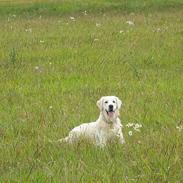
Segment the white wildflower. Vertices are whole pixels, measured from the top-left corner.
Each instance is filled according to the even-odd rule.
[[[137,123],[134,125],[134,130],[140,132],[140,129],[138,129],[142,127],[142,125]]]
[[[135,128],[141,128],[143,126],[140,124],[136,123],[134,127]]]
[[[125,126],[129,127],[133,127],[134,125],[134,123],[129,123]]]
[[[46,41],[40,40],[40,43],[44,43]]]
[[[49,65],[52,65],[52,62],[49,62]]]
[[[163,27],[165,28],[157,28],[152,31],[154,32],[164,32],[168,30],[168,27]]]
[[[26,31],[24,32],[30,32],[31,34],[32,30],[33,29],[29,28],[24,30]]]
[[[134,22],[130,21],[126,21],[127,24],[131,26],[135,25]]]
[[[17,16],[14,14],[11,16],[15,18]]]
[[[35,70],[39,70],[39,66],[35,66]]]
[[[138,144],[141,144],[141,141],[139,139],[138,142],[137,140]]]
[[[134,128],[135,131],[140,132],[140,129],[136,128]]]
[[[99,41],[99,39],[95,38],[94,41]]]
[[[87,16],[87,11],[86,10],[83,12],[85,16],[86,14]]]
[[[102,25],[100,23],[96,23],[96,26],[99,27]]]
[[[121,29],[119,33],[124,33],[123,29],[122,31]]]
[[[54,106],[49,106],[49,109],[52,109],[53,107]]]
[[[132,133],[134,132],[130,131],[128,132],[129,136],[132,136],[134,134]]]
[[[161,31],[161,28],[157,28],[156,31],[159,32]]]
[[[176,126],[176,127],[180,133],[183,129],[183,125],[181,126]]]
[[[69,18],[73,21],[75,21],[75,17],[70,16],[72,17]]]

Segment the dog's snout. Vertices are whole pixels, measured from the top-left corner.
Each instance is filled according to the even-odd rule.
[[[113,111],[111,110],[113,110],[113,105],[109,105],[109,110]]]

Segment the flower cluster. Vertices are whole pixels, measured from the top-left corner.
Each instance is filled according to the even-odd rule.
[[[140,128],[142,128],[142,124],[136,123],[130,123],[126,124],[126,127],[131,128],[133,129],[128,132],[129,136],[132,136],[133,134],[133,130],[139,132],[140,132]]]
[[[134,22],[129,20],[130,21],[126,21],[127,24],[131,26],[134,26],[135,25]]]
[[[75,17],[70,16],[70,20],[75,21],[76,21]]]
[[[183,129],[183,125],[179,126],[176,126],[176,130],[177,128],[180,133]]]

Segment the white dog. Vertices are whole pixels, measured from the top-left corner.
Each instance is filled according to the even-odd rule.
[[[122,131],[122,125],[120,119],[118,118],[119,114],[119,110],[121,107],[122,102],[121,101],[118,97],[112,96],[105,96],[98,100],[97,103],[98,108],[99,107],[100,111],[100,115],[97,121],[96,122],[84,123],[72,129],[67,137],[63,139],[60,139],[59,142],[65,142],[72,143],[78,140],[81,136],[87,138],[91,140],[97,145],[102,146],[102,147],[106,145],[108,141],[116,139],[122,144],[125,142]]]

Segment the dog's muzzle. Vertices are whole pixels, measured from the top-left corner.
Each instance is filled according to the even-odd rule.
[[[113,109],[113,105],[109,105],[109,107],[108,111],[106,110],[107,115],[111,118],[112,118],[115,112]]]
[[[109,105],[109,110],[107,111],[112,112],[113,112],[113,105]]]

